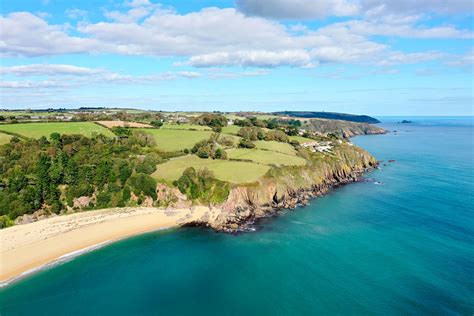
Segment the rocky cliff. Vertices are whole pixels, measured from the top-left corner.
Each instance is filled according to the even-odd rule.
[[[311,119],[304,124],[303,128],[307,130],[322,134],[333,134],[345,138],[349,138],[358,135],[383,134],[387,131],[380,127],[366,123],[353,122],[338,120],[315,119]]]
[[[375,167],[378,163],[369,153],[357,147],[345,145],[335,149],[331,155],[314,155],[308,159],[308,165],[296,167],[280,167],[271,169],[269,173],[258,182],[246,185],[242,185],[232,188],[228,198],[223,204],[219,205],[222,211],[216,219],[210,222],[195,223],[199,225],[209,226],[219,231],[234,232],[245,228],[246,224],[252,222],[257,218],[265,217],[281,209],[292,208],[307,204],[310,199],[325,194],[330,189],[346,183],[357,181],[363,173]]]

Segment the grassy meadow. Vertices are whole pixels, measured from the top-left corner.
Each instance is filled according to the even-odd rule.
[[[198,125],[192,124],[165,124],[160,128],[163,129],[167,129],[186,130],[202,130],[209,131],[213,129],[209,128],[211,127]]]
[[[250,160],[256,163],[270,165],[272,164],[277,165],[304,165],[306,162],[306,160],[300,157],[284,154],[277,152],[267,150],[251,149],[238,148],[234,149],[227,150],[228,157],[232,159],[241,159]]]
[[[224,126],[222,129],[222,133],[231,134],[237,134],[241,127],[236,125],[227,125],[229,126]]]
[[[2,145],[8,143],[9,143],[10,140],[12,136],[4,133],[0,133],[0,145]]]
[[[6,116],[4,117],[15,116],[36,116],[40,117],[45,116],[43,117],[50,116],[61,115],[65,113],[59,112],[39,112],[19,111],[0,111],[0,116]]]
[[[62,134],[81,134],[90,137],[93,133],[102,134],[106,136],[114,136],[114,134],[108,129],[92,122],[49,122],[45,123],[35,123],[13,124],[8,124],[0,125],[0,132],[3,131],[14,133],[31,138],[49,137],[51,133],[56,132]]]
[[[154,136],[157,146],[161,150],[170,152],[182,150],[191,148],[198,142],[205,139],[208,139],[213,132],[211,131],[196,131],[186,130],[164,129],[139,129]]]
[[[296,152],[294,148],[290,145],[291,144],[274,141],[265,141],[261,140],[259,141],[255,141],[256,148],[259,149],[265,150],[269,150],[289,155],[296,156]]]
[[[290,141],[291,140],[295,140],[299,142],[300,144],[308,142],[314,142],[314,140],[312,139],[300,136],[289,136]]]
[[[255,181],[266,173],[270,167],[265,165],[257,164],[249,162],[243,162],[223,160],[203,159],[193,155],[189,155],[172,159],[165,163],[158,165],[156,171],[151,175],[157,179],[162,179],[170,182],[178,179],[186,168],[193,167],[197,170],[204,168],[207,168],[212,171],[217,179],[235,184],[242,183],[247,183]]]

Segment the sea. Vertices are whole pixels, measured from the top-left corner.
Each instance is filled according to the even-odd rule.
[[[351,141],[366,149],[381,161],[380,168],[366,175],[365,181],[343,186],[323,197],[312,200],[310,205],[283,212],[280,216],[262,219],[255,224],[255,231],[236,234],[217,233],[206,228],[183,228],[152,232],[110,244],[34,274],[0,289],[0,315],[7,315],[474,315],[474,149],[473,117],[384,117],[381,126],[391,131],[387,135],[358,136]],[[408,124],[396,123],[404,119],[413,121]]]

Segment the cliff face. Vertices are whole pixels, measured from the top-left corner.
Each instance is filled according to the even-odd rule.
[[[365,151],[354,146],[342,146],[334,150],[332,157],[320,155],[312,158],[306,166],[273,168],[263,179],[254,184],[243,186],[238,186],[232,189],[227,200],[219,207],[223,210],[215,220],[204,224],[220,231],[234,232],[242,228],[245,224],[257,218],[266,216],[282,208],[294,208],[298,206],[307,204],[310,199],[324,194],[332,188],[347,183],[357,181],[362,173],[375,167],[377,163],[375,159]]]
[[[327,134],[331,133],[340,136],[344,138],[349,138],[358,135],[381,134],[387,133],[384,129],[377,126],[371,125],[367,123],[352,122],[337,120],[315,119],[310,119],[304,126],[305,129],[319,133],[323,134]]]

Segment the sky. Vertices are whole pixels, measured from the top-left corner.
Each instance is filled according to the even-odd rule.
[[[473,115],[474,9],[472,0],[219,0],[160,1],[156,0],[2,0],[0,4],[0,107],[6,109],[93,106],[123,107],[170,111],[263,111],[294,110],[343,112],[379,116],[402,115]]]

